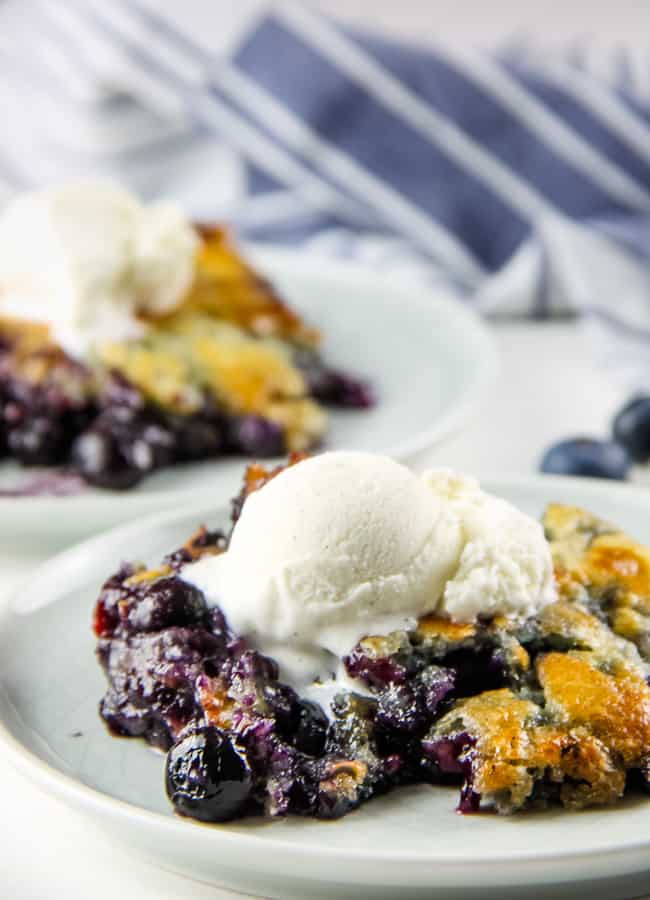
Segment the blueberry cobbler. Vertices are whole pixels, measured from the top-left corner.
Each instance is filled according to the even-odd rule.
[[[29,466],[61,466],[94,486],[116,489],[131,488],[152,470],[178,462],[211,458],[230,452],[265,457],[316,447],[326,433],[326,406],[365,408],[373,404],[369,386],[325,365],[319,353],[319,335],[281,300],[270,285],[241,259],[223,228],[192,226],[173,206],[144,206],[118,188],[81,185],[27,193],[14,201],[0,217],[0,453]]]
[[[338,452],[307,459],[298,454],[278,470],[251,465],[233,509],[230,533],[200,529],[155,569],[126,563],[104,584],[95,608],[96,652],[109,684],[99,711],[112,734],[141,738],[166,752],[166,791],[178,813],[212,823],[250,815],[338,818],[375,796],[404,784],[459,785],[462,813],[491,808],[502,814],[559,804],[570,810],[616,802],[627,791],[646,787],[650,773],[650,552],[613,526],[578,508],[549,505],[542,525],[504,501],[484,492],[476,481],[447,470],[432,470],[419,477],[386,457]]]

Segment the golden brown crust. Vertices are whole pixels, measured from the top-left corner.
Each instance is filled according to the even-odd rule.
[[[647,653],[650,634],[650,550],[612,525],[582,509],[552,503],[544,514],[544,525],[553,556],[560,593],[569,600],[586,599],[601,607],[612,629],[618,634],[644,648]]]
[[[529,670],[522,666],[521,694],[508,689],[483,693],[458,703],[435,725],[429,737],[433,742],[445,736],[460,740],[469,787],[504,813],[550,796],[558,797],[565,806],[576,808],[615,801],[623,794],[628,770],[648,771],[650,754],[650,689],[647,684],[650,616],[650,551],[612,525],[579,508],[551,504],[543,519],[554,560],[560,597],[537,615],[530,649],[535,663]],[[510,632],[507,623],[494,621],[487,629],[498,635],[503,648],[520,636]],[[508,661],[511,668],[517,657],[511,647]]]
[[[208,540],[209,536],[208,529],[202,524],[183,545],[182,549],[188,557],[188,561],[196,561],[204,557],[222,554],[226,548],[225,538],[223,544]]]
[[[315,347],[319,341],[319,334],[315,329],[308,327],[298,315],[287,307],[274,291],[272,285],[246,264],[233,245],[228,231],[223,226],[197,226],[203,241],[197,259],[197,276],[196,281],[185,302],[184,306],[233,323],[260,337],[275,337]]]
[[[570,727],[584,726],[603,742],[628,767],[642,767],[650,750],[650,690],[643,678],[621,666],[612,675],[594,668],[589,654],[566,653],[550,653],[542,657],[537,663],[537,673],[544,692],[547,709],[555,716],[557,721]]]
[[[455,623],[448,619],[444,619],[433,615],[429,615],[420,619],[417,624],[417,632],[422,638],[431,640],[441,638],[448,642],[453,643],[460,642],[468,638],[474,637],[476,633],[476,625],[469,623]]]
[[[209,724],[226,730],[232,726],[232,717],[236,702],[228,695],[228,683],[220,677],[202,679],[197,688],[201,706],[204,712],[206,720]]]
[[[560,801],[567,807],[577,808],[604,803],[612,803],[622,795],[625,787],[625,769],[621,762],[614,759],[607,744],[585,727],[541,723],[542,711],[535,703],[520,698],[507,689],[483,693],[468,700],[459,702],[435,727],[435,737],[464,730],[474,739],[475,745],[465,753],[472,769],[472,789],[482,795],[485,802],[494,803],[501,812],[511,812],[522,807],[533,795],[536,783],[542,778],[550,785],[558,785]]]

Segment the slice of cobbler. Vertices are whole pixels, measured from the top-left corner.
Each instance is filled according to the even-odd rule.
[[[326,406],[366,408],[373,403],[368,386],[325,365],[318,350],[320,338],[239,255],[225,229],[201,227],[194,282],[183,301],[168,314],[140,313],[144,335],[133,339],[99,341],[90,356],[81,360],[70,356],[53,339],[46,324],[0,316],[0,452],[27,465],[74,467],[89,484],[116,489],[130,488],[152,470],[175,463],[239,452],[265,458],[319,445],[327,428]]]
[[[552,504],[543,519],[556,567],[559,598],[522,623],[498,617],[466,625],[434,616],[424,616],[413,630],[364,637],[343,660],[351,688],[338,692],[329,713],[279,680],[277,664],[234,634],[218,608],[209,608],[203,593],[177,576],[183,565],[228,549],[228,535],[201,529],[153,571],[141,565],[125,565],[105,583],[94,611],[99,656],[109,684],[99,710],[113,734],[141,737],[167,752],[167,792],[178,812],[210,822],[252,814],[340,817],[374,796],[404,783],[461,784],[460,810],[466,813],[493,806],[500,814],[559,803],[570,810],[617,801],[628,787],[646,785],[650,771],[650,707],[645,619],[650,583],[646,576],[649,552],[619,531],[583,511]],[[243,489],[232,505],[235,523],[247,499],[281,471],[255,466],[248,469]]]

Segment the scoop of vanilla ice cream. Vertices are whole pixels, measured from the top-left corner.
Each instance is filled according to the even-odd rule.
[[[473,622],[480,616],[486,617],[499,615],[514,618],[525,618],[535,614],[541,607],[555,598],[556,591],[551,554],[541,524],[504,500],[482,491],[476,479],[459,475],[449,470],[442,469],[425,472],[424,481],[460,524],[462,548],[455,573],[446,583],[438,608],[438,612],[460,622]]]
[[[324,681],[336,676],[337,658],[347,654],[362,637],[413,627],[419,617],[432,612],[464,623],[495,614],[519,619],[533,614],[555,595],[551,554],[540,525],[510,504],[481,490],[478,482],[447,470],[432,470],[419,477],[389,458],[365,453],[331,452],[291,466],[247,498],[226,552],[184,567],[181,576],[204,591],[210,602],[220,606],[232,628],[279,662],[283,677],[301,687],[315,678]]]
[[[246,500],[227,552],[184,568],[182,576],[204,590],[221,608],[231,626],[295,673],[302,663],[319,669],[318,651],[324,650],[339,656],[348,652],[362,636],[413,626],[418,617],[434,609],[447,580],[453,573],[461,550],[459,524],[448,516],[444,505],[419,477],[389,458],[363,453],[331,452],[291,466]]]
[[[27,192],[13,200],[0,217],[0,315],[36,320],[49,324],[54,338],[71,354],[84,357],[99,341],[126,340],[141,336],[147,329],[137,314],[167,312],[178,304],[191,285],[199,239],[190,225],[176,209],[164,205],[144,208],[131,194],[119,188],[100,184],[78,184]]]
[[[153,314],[163,314],[172,311],[187,292],[192,284],[195,273],[195,261],[199,242],[196,232],[188,223],[182,212],[171,204],[161,203],[142,209],[139,224],[135,234],[134,274],[139,307]]]

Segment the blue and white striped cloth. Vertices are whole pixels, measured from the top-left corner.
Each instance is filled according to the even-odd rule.
[[[596,339],[601,362],[615,370],[627,389],[650,388],[650,59],[622,51],[597,52],[577,42],[559,52],[519,40],[491,53],[443,45],[415,48],[341,26],[298,2],[280,3],[240,0],[244,24],[226,46],[222,37],[223,5],[203,0],[65,0],[0,0],[0,102],[4,124],[0,155],[0,197],[27,186],[96,172],[121,179],[147,197],[166,195],[180,200],[197,216],[229,215],[245,235],[259,239],[308,243],[312,250],[359,258],[414,279],[445,281],[485,313],[537,316],[576,312]]]

